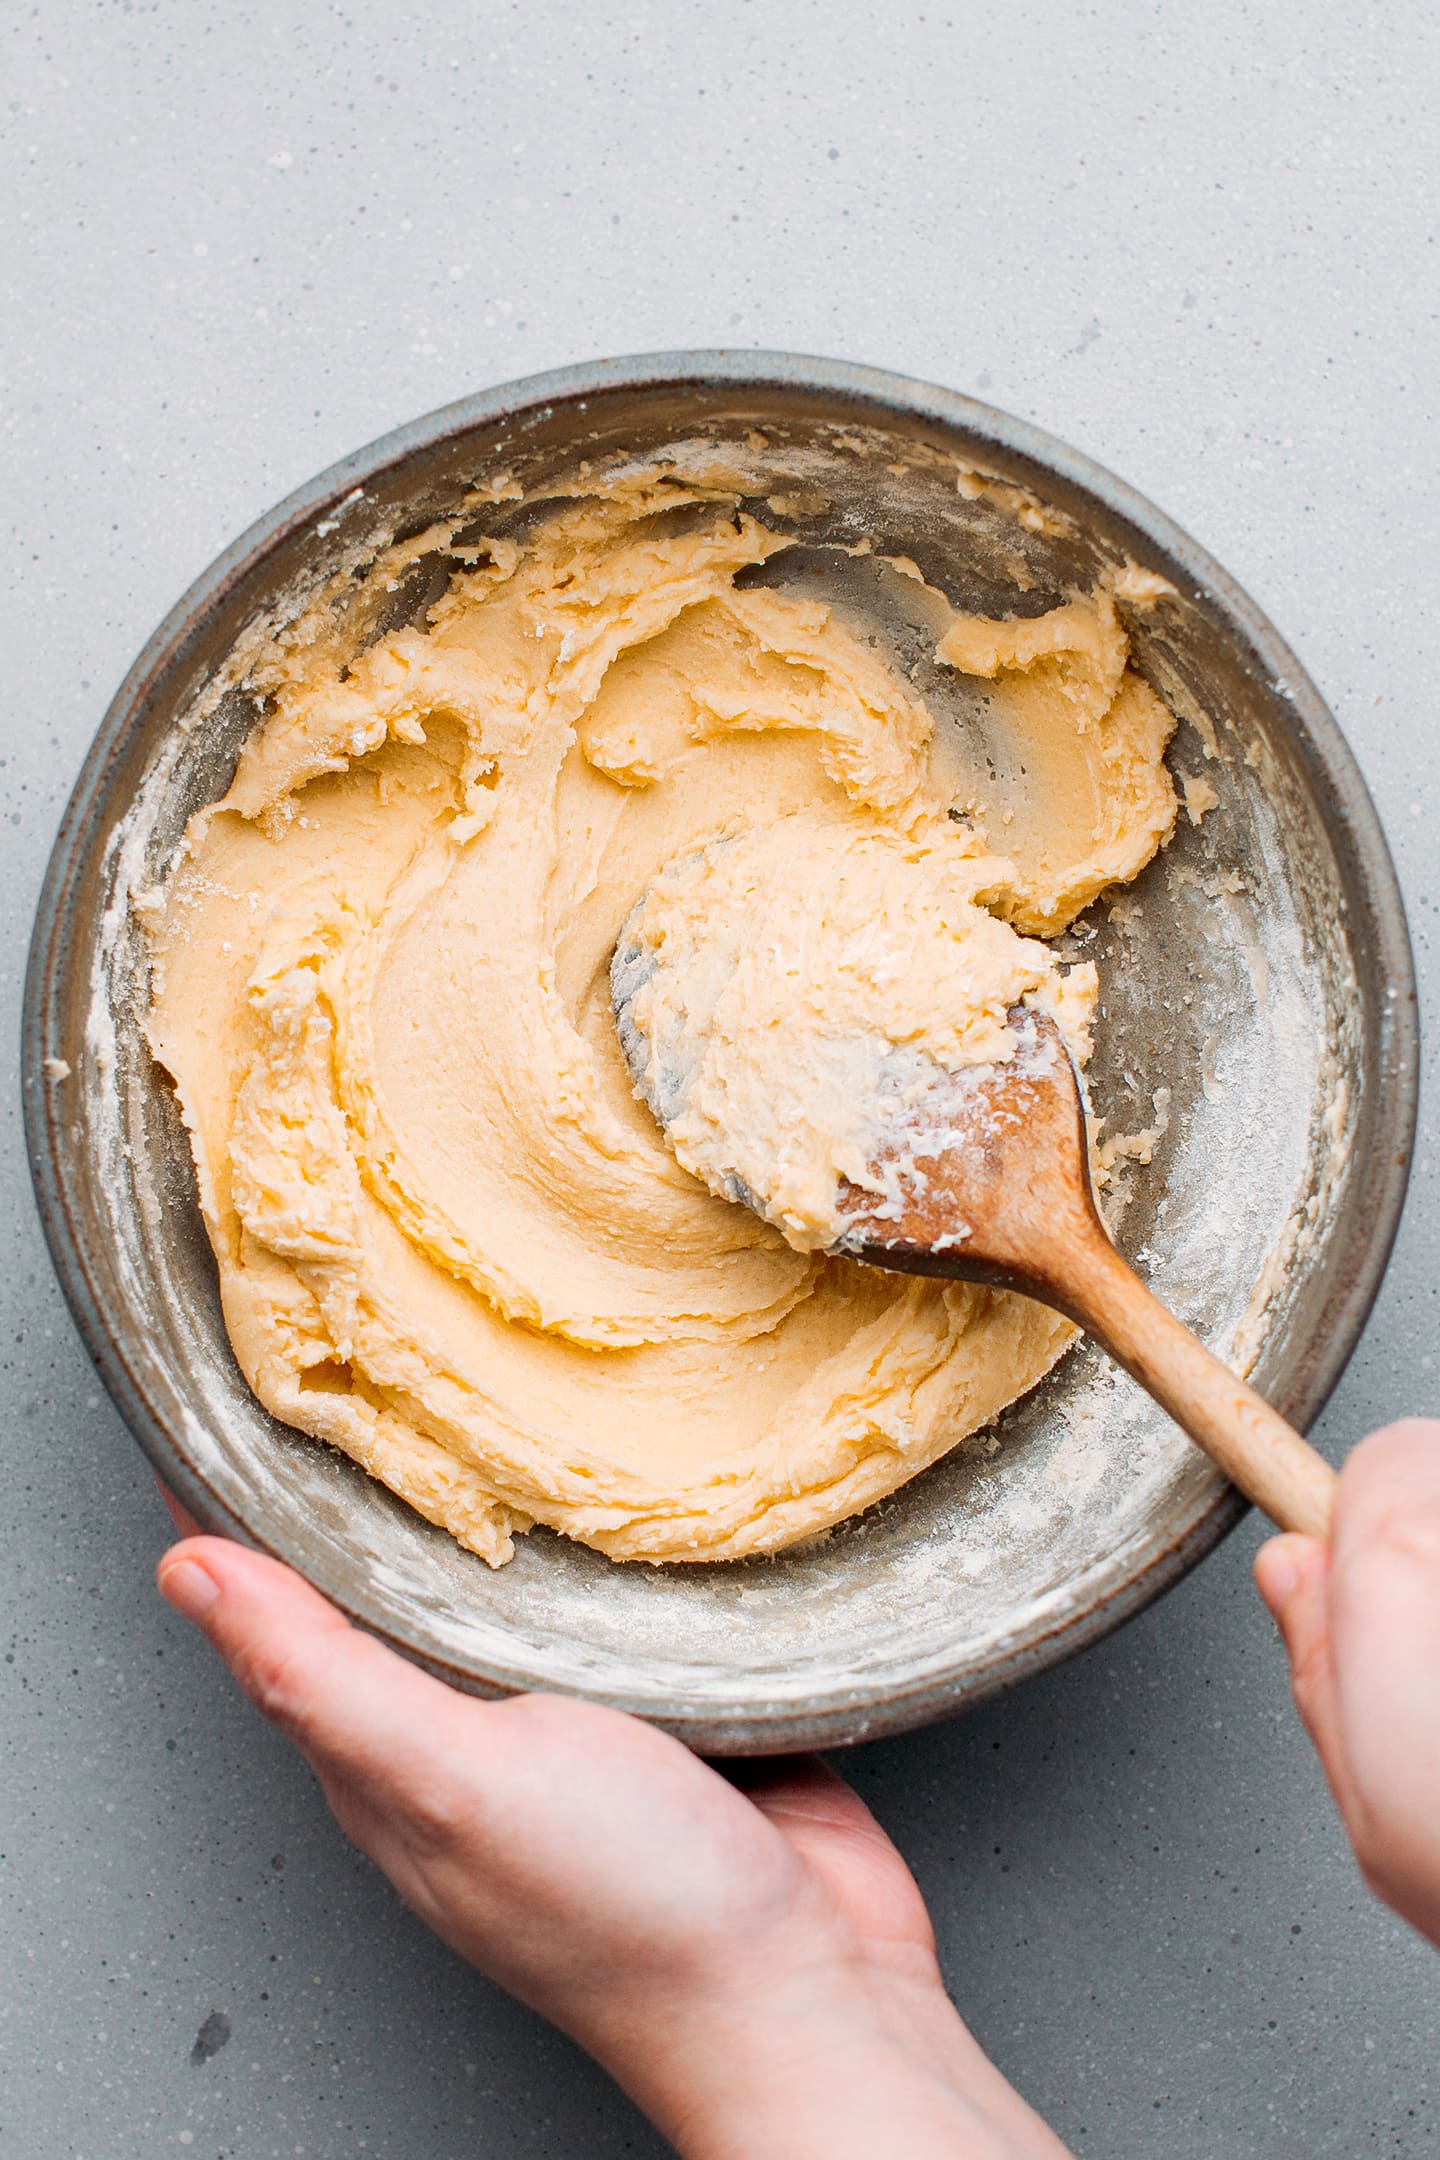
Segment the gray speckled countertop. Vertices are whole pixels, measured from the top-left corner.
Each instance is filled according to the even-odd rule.
[[[1071,439],[1137,484],[1217,552],[1293,640],[1357,748],[1398,855],[1429,999],[1440,883],[1435,670],[1438,33],[1429,9],[1100,0],[1086,7],[798,0],[707,7],[684,0],[486,0],[483,6],[19,0],[0,10],[0,511],[9,556],[3,591],[3,995],[17,1009],[33,901],[63,800],[105,702],[154,622],[206,561],[269,502],[347,449],[474,387],[595,353],[753,343],[862,358],[975,391]],[[20,2160],[125,2160],[183,2149],[203,2160],[654,2154],[659,2144],[595,2069],[434,1943],[333,1829],[303,1768],[243,1707],[149,1582],[166,1527],[146,1471],[77,1348],[35,1227],[13,1083],[4,1096],[3,1443],[9,1536],[3,1583],[0,2152]],[[934,1911],[952,1988],[981,2038],[1079,2151],[1119,2160],[1344,2160],[1436,2148],[1440,1963],[1365,1898],[1289,1709],[1279,1652],[1248,1586],[1249,1526],[1170,1598],[1094,1653],[971,1718],[859,1752],[848,1765],[913,1864]],[[1318,1434],[1333,1453],[1385,1416],[1434,1405],[1440,1193],[1424,1118],[1409,1212],[1375,1318]]]

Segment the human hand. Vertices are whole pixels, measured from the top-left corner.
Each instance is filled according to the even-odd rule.
[[[1062,2160],[1063,2148],[987,2060],[946,1998],[925,1906],[904,1862],[854,1791],[815,1758],[740,1768],[731,1783],[662,1732],[602,1707],[536,1694],[490,1704],[456,1693],[355,1628],[290,1569],[224,1540],[193,1536],[163,1555],[157,1577],[169,1602],[203,1629],[254,1704],[304,1753],[345,1833],[378,1864],[418,1914],[464,1957],[587,2046],[689,2160],[898,2152],[992,2160]]]
[[[1257,1554],[1256,1584],[1281,1629],[1290,1657],[1295,1700],[1321,1760],[1366,1883],[1398,1913],[1440,1947],[1440,1421],[1407,1420],[1370,1435],[1349,1457],[1338,1482],[1331,1547],[1293,1534],[1273,1539]]]

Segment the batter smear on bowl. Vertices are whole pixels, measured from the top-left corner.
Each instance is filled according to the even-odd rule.
[[[779,1015],[804,1007],[808,1040],[901,1042],[952,1066],[995,1056],[1015,1001],[1051,1011],[1079,1060],[1088,1050],[1096,977],[1047,946],[1104,888],[1136,876],[1172,831],[1177,798],[1163,759],[1173,715],[1133,670],[1113,590],[1102,584],[1034,616],[982,621],[922,587],[937,663],[975,682],[987,754],[936,719],[874,631],[848,606],[766,585],[764,566],[794,543],[742,505],[733,484],[651,471],[609,479],[503,537],[469,542],[445,592],[419,625],[356,637],[353,618],[314,608],[249,676],[268,704],[224,798],[192,819],[178,863],[146,915],[154,965],[149,1040],[179,1088],[234,1352],[253,1390],[275,1416],[338,1447],[492,1565],[537,1521],[621,1559],[714,1560],[779,1549],[849,1517],[897,1488],[1035,1384],[1076,1334],[1061,1316],[1014,1295],[886,1273],[817,1251],[817,1166],[799,1148],[792,1206],[772,1224],[719,1196],[678,1160],[633,1088],[615,1030],[609,974],[618,936],[646,895],[676,939],[720,925],[754,952],[783,910],[791,972],[746,974]],[[423,550],[412,541],[371,573],[381,596]]]

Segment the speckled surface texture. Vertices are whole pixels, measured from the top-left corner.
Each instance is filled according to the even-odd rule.
[[[132,5],[54,1],[0,12],[0,517],[6,530],[3,977],[12,1045],[31,910],[63,799],[104,703],[157,618],[214,553],[283,491],[355,445],[472,387],[593,354],[726,342],[836,353],[954,384],[1036,420],[1113,466],[1210,545],[1291,638],[1351,736],[1399,856],[1427,1004],[1435,997],[1437,715],[1427,609],[1436,551],[1436,28],[1411,0],[1375,18],[1336,6],[976,6],[499,4],[418,9]],[[244,1708],[149,1584],[166,1528],[145,1469],[77,1349],[34,1222],[13,1080],[5,1093],[1,1440],[11,1525],[1,1597],[0,1899],[9,1973],[0,2000],[0,2152],[31,2160],[122,2160],[179,2149],[213,2160],[656,2154],[660,2145],[596,2070],[438,1947],[333,1830],[304,1769]],[[965,1721],[861,1751],[849,1766],[914,1865],[935,1915],[953,1991],[983,2041],[1079,2151],[1124,2160],[1342,2160],[1436,2148],[1440,1964],[1365,1898],[1289,1710],[1279,1653],[1248,1585],[1249,1526],[1164,1603],[1086,1658]],[[1425,1109],[1409,1214],[1372,1325],[1317,1435],[1332,1454],[1383,1417],[1434,1406],[1440,1196]]]

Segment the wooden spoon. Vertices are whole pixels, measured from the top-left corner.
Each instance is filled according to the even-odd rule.
[[[1150,1292],[1112,1246],[1094,1205],[1081,1085],[1062,1036],[1048,1016],[1017,1004],[1006,1014],[1014,1052],[1006,1061],[951,1070],[899,1049],[885,1067],[867,1130],[878,1135],[864,1183],[841,1185],[833,1250],[883,1268],[974,1281],[1022,1293],[1060,1310],[1093,1335],[1278,1526],[1327,1539],[1336,1475],[1296,1431],[1198,1341]],[[693,1076],[684,1040],[654,1044],[636,1017],[636,1002],[661,962],[633,919],[623,928],[610,967],[617,1035],[638,1092],[664,1127],[683,1114]],[[766,1201],[733,1169],[716,1189],[766,1215]]]
[[[1027,1294],[1061,1311],[1090,1333],[1156,1399],[1241,1490],[1281,1528],[1328,1538],[1336,1473],[1296,1431],[1205,1347],[1145,1286],[1111,1244],[1097,1212],[1090,1181],[1084,1111],[1076,1072],[1055,1023],[1028,1008],[1015,1007],[1008,1016],[1017,1048],[1010,1061],[937,1074],[918,1102],[905,1102],[874,1168],[886,1196],[852,1185],[842,1188],[843,1251],[881,1267],[985,1283]]]

